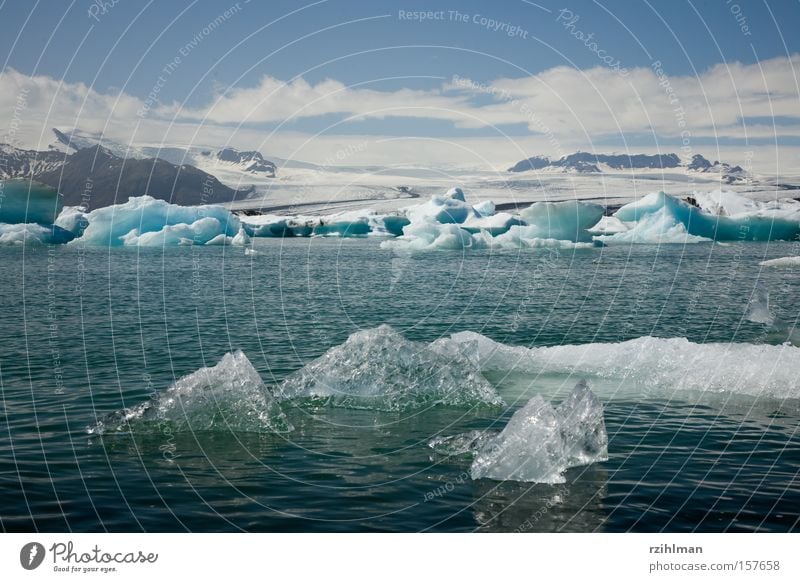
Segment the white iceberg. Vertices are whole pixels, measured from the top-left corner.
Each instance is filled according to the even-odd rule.
[[[187,207],[173,204],[147,196],[131,197],[126,203],[97,209],[85,215],[88,224],[79,240],[86,244],[111,246],[128,245],[158,246],[185,244],[184,238],[198,245],[206,244],[220,236],[233,237],[240,229],[240,221],[224,207],[211,205]]]
[[[682,223],[677,221],[664,207],[652,213],[642,216],[638,222],[631,223],[626,230],[614,233],[595,236],[594,240],[601,242],[606,245],[635,244],[688,244],[708,242],[713,242],[710,239],[690,234]]]
[[[576,201],[550,202],[537,202],[521,211],[520,216],[531,229],[531,235],[527,238],[537,238],[563,240],[575,242],[584,242],[592,240],[587,231],[601,220],[605,211],[601,205],[574,200]]]
[[[613,216],[624,222],[638,222],[657,214],[661,229],[681,225],[687,235],[719,241],[750,241],[795,240],[800,236],[800,202],[788,199],[764,203],[751,200],[731,192],[718,191],[710,193],[694,193],[686,202],[661,192],[651,193],[639,200],[621,207]],[[603,239],[607,245],[611,239]]]

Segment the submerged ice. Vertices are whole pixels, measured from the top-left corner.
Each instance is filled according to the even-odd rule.
[[[502,431],[493,433],[481,431],[473,431],[452,437],[439,437],[428,443],[436,452],[450,455],[471,454],[475,457],[469,469],[472,479],[492,479],[555,484],[565,482],[564,471],[569,468],[608,460],[608,440],[601,403],[588,387],[585,381],[580,381],[561,404],[555,407],[537,394],[516,412]]]
[[[227,431],[238,432],[286,432],[292,429],[277,401],[264,384],[260,376],[242,351],[226,354],[214,367],[205,367],[179,379],[167,389],[154,395],[151,399],[132,408],[125,408],[110,415],[88,429],[89,433],[98,435],[123,431],[143,432],[160,430],[165,422],[175,432]]]

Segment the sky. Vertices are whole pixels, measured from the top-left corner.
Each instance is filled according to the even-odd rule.
[[[0,3],[0,140],[38,149],[52,142],[50,128],[75,129],[128,143],[228,146],[320,162],[346,150],[349,163],[462,164],[478,166],[511,163],[530,155],[560,156],[573,151],[679,151],[684,154],[726,152],[741,157],[763,156],[793,162],[800,145],[800,1],[600,1],[409,2],[322,0],[314,2],[203,1],[167,2],[120,0],[45,1]]]

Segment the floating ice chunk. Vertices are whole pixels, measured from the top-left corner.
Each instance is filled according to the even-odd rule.
[[[215,236],[209,240],[204,244],[207,246],[223,246],[232,245],[233,237],[224,234],[220,234]]]
[[[414,206],[405,209],[406,215],[411,223],[437,223],[444,224],[463,223],[472,213],[472,207],[461,199],[447,196],[432,196],[428,202]]]
[[[370,215],[360,212],[346,212],[318,218],[313,227],[313,235],[318,236],[330,236],[353,237],[366,236],[371,232],[372,228],[370,224]]]
[[[746,317],[750,322],[768,325],[772,325],[775,321],[775,317],[770,309],[769,292],[760,280],[756,286],[749,302]]]
[[[244,253],[247,256],[257,255],[258,253],[259,252],[252,248],[245,248]]]
[[[461,226],[465,230],[471,233],[477,233],[483,231],[495,236],[507,232],[512,226],[524,224],[519,218],[507,213],[500,213],[487,216],[477,215],[470,215]]]
[[[628,231],[631,227],[630,225],[623,222],[614,216],[603,216],[597,224],[587,230],[588,233],[596,235],[609,235]]]
[[[497,480],[508,480],[543,483],[565,483],[563,472],[570,467],[580,466],[608,459],[608,439],[605,427],[602,406],[585,382],[581,380],[562,404],[555,408],[538,395],[533,397],[524,407],[516,412],[503,430],[478,448],[477,455],[470,468],[472,479],[487,478]]]
[[[603,216],[604,211],[602,206],[591,203],[576,201],[566,201],[562,202],[538,202],[520,211],[520,216],[531,228],[531,234],[536,233],[531,238],[555,239],[577,242],[590,240],[587,230],[597,224]]]
[[[575,249],[595,247],[594,243],[588,242],[584,243],[541,237],[542,230],[535,226],[525,226],[515,225],[510,227],[507,232],[494,237],[488,236],[475,235],[475,239],[481,241],[473,246],[477,248],[508,249],[543,248]]]
[[[157,200],[149,196],[131,197],[126,203],[97,209],[86,215],[89,223],[81,237],[81,243],[114,246],[126,244],[179,244],[181,238],[191,238],[195,244],[204,244],[221,235],[226,235],[231,237],[239,231],[240,225],[239,220],[226,209],[220,206],[193,206],[189,207],[171,204],[162,200]],[[156,232],[164,231],[161,235],[152,237],[143,235]]]
[[[244,228],[240,226],[239,232],[232,238],[231,244],[235,246],[245,246],[250,244],[251,240]]]
[[[0,244],[6,245],[32,243],[46,243],[49,239],[50,229],[38,224],[0,224]]]
[[[445,196],[452,199],[462,201],[460,202],[465,202],[465,196],[462,189],[459,187],[453,187],[447,191]]]
[[[73,234],[55,225],[50,226],[46,226],[38,224],[0,224],[0,244],[5,245],[40,244],[63,244],[68,242],[73,239]]]
[[[226,354],[214,367],[205,367],[181,378],[168,388],[157,394],[150,400],[132,408],[126,408],[112,414],[88,429],[89,434],[102,434],[123,431],[149,432],[163,430],[163,423],[167,423],[173,432],[187,431],[286,432],[293,429],[283,412],[255,369],[241,350]]]
[[[11,224],[37,223],[42,224],[53,224],[57,215],[61,209],[62,201],[61,197],[54,188],[37,182],[25,179],[1,180],[3,198],[0,207],[0,223]]]
[[[290,237],[295,235],[290,224],[292,217],[272,215],[242,216],[240,219],[250,235],[256,237]]]
[[[438,224],[430,222],[415,223],[413,222],[403,229],[403,236],[381,242],[381,248],[416,251],[441,249],[439,250],[459,250],[472,247],[475,241],[468,231],[455,224]]]
[[[204,217],[191,224],[181,224],[167,225],[159,230],[141,233],[136,228],[119,238],[124,246],[158,247],[180,245],[203,244],[217,236],[225,236],[224,234],[216,235],[225,229],[216,217]]]
[[[472,207],[476,215],[480,217],[489,217],[494,215],[496,210],[495,204],[492,200],[487,200],[477,204]]]
[[[768,260],[763,261],[758,264],[761,266],[767,267],[782,268],[787,268],[800,267],[800,256],[790,256],[788,257],[784,257]]]
[[[757,212],[763,208],[763,204],[736,193],[728,191],[717,190],[709,192],[693,192],[692,197],[699,208],[709,214],[720,216],[726,216],[733,217],[739,215],[744,215]]]
[[[628,230],[611,234],[595,236],[595,240],[607,245],[630,244],[689,244],[707,242],[712,242],[711,239],[689,234],[684,225],[676,220],[673,215],[668,212],[666,208],[662,208],[652,214],[645,215]]]
[[[88,219],[84,208],[79,206],[68,206],[63,208],[56,219],[54,224],[62,228],[76,236],[81,236],[84,230],[88,225]]]
[[[468,360],[455,353],[443,353],[428,344],[409,341],[390,327],[383,325],[377,328],[364,330],[352,334],[344,344],[337,346],[285,379],[278,389],[282,399],[306,398],[318,400],[333,406],[389,411],[398,411],[440,405],[462,406],[499,405],[503,402],[493,387]]]
[[[794,346],[738,343],[693,343],[684,338],[659,338],[647,336],[619,343],[596,343],[533,348],[505,345],[473,332],[460,332],[448,338],[441,338],[437,343],[456,343],[449,349],[458,350],[484,372],[514,372],[538,377],[542,374],[575,375],[613,380],[615,392],[637,395],[652,393],[667,396],[683,390],[699,393],[725,393],[780,398],[800,398],[800,349]]]

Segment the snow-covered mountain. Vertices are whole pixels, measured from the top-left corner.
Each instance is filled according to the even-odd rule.
[[[70,153],[99,145],[119,157],[127,159],[142,159],[157,158],[178,165],[188,164],[208,169],[217,166],[227,173],[232,172],[240,174],[238,181],[246,181],[248,176],[267,177],[274,177],[277,171],[276,164],[264,158],[259,151],[240,151],[231,147],[226,147],[214,153],[209,148],[194,147],[155,146],[124,144],[99,136],[86,133],[77,129],[65,132],[52,128],[57,141],[54,145]]]
[[[746,183],[751,176],[739,166],[734,166],[718,161],[712,163],[702,155],[696,153],[689,162],[684,162],[676,153],[662,154],[596,154],[585,152],[576,152],[555,160],[544,156],[534,156],[521,161],[507,170],[516,173],[534,170],[548,172],[567,172],[581,174],[598,174],[611,171],[648,170],[679,170],[711,174],[719,174],[719,180],[726,184]]]
[[[26,178],[58,169],[64,162],[65,154],[55,150],[39,151],[22,149],[6,144],[0,144],[0,179]]]
[[[221,150],[216,154],[216,158],[221,162],[225,162],[237,167],[242,171],[254,174],[266,174],[274,177],[276,172],[276,165],[272,162],[264,159],[261,153],[256,151],[240,151],[234,148],[227,147]]]

